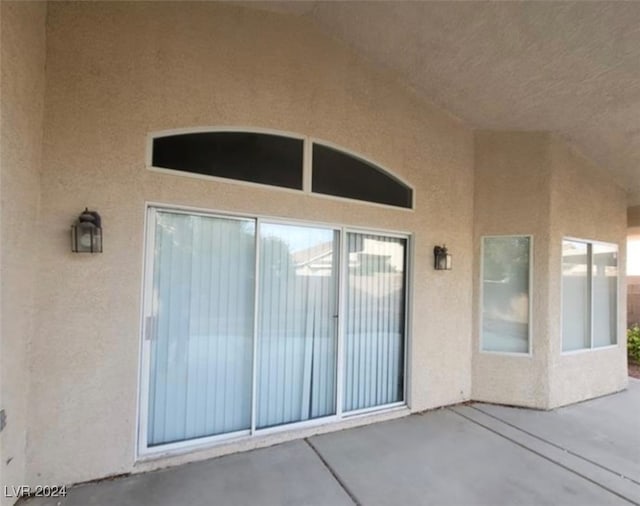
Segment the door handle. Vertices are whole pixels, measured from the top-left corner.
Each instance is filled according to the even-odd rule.
[[[145,340],[153,340],[155,336],[155,329],[157,317],[153,316],[147,316],[145,319]]]

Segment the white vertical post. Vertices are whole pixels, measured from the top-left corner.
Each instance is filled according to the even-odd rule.
[[[309,137],[305,137],[303,141],[303,191],[306,193],[311,193],[312,189],[312,172],[313,142]]]
[[[593,349],[594,319],[594,308],[593,265],[593,243],[587,243],[587,271],[588,289],[589,311],[588,319],[589,321],[589,349]]]
[[[260,219],[255,219],[255,246],[254,293],[253,349],[252,364],[252,378],[251,401],[251,417],[250,434],[254,436],[256,429],[257,388],[257,372],[258,328],[259,306],[260,270],[260,227],[261,223]]]
[[[410,328],[412,316],[411,312],[413,308],[412,303],[412,291],[413,287],[409,278],[409,274],[413,272],[413,244],[412,237],[408,236],[405,240],[404,263],[404,281],[405,285],[404,296],[404,322],[403,351],[404,355],[403,360],[403,402],[410,407],[409,400],[410,389],[409,380],[409,372],[410,368],[409,364],[410,354],[409,349],[411,332]]]
[[[153,281],[156,219],[156,210],[149,206],[146,211],[146,219],[144,265],[143,296],[142,321],[140,329],[141,353],[139,406],[138,445],[137,444],[138,454],[144,452],[148,446],[148,418],[150,367],[151,341],[145,338],[148,331],[147,326],[154,317],[153,296]]]
[[[339,230],[339,242],[338,261],[338,292],[337,309],[338,313],[337,324],[337,349],[336,404],[336,415],[340,418],[342,417],[343,407],[344,375],[344,338],[347,313],[346,307],[349,260],[347,245],[346,231],[344,227]]]

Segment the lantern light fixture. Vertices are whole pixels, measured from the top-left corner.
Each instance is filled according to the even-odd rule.
[[[72,252],[79,253],[102,253],[102,237],[101,216],[95,211],[90,211],[86,208],[78,217],[76,221],[71,227],[71,240]]]
[[[434,247],[434,270],[452,270],[452,256],[448,252],[447,246],[443,244],[442,246],[438,246],[438,245]]]

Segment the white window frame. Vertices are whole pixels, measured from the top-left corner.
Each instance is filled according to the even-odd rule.
[[[620,281],[621,277],[620,256],[619,257],[620,248],[618,243],[579,238],[570,236],[564,236],[560,244],[561,249],[560,260],[560,283],[561,287],[560,312],[560,325],[559,329],[560,337],[560,355],[571,355],[610,349],[619,347],[620,343],[620,321],[619,317],[621,298],[621,285]],[[589,300],[589,347],[581,348],[573,350],[564,350],[564,284],[564,277],[562,273],[564,258],[562,254],[562,246],[565,241],[577,242],[588,245],[588,264]],[[594,347],[593,336],[593,307],[594,303],[593,292],[593,277],[592,273],[593,259],[593,245],[615,246],[618,256],[618,260],[616,282],[616,310],[615,319],[616,325],[615,344]]]
[[[171,129],[151,132],[147,134],[145,154],[145,166],[147,170],[155,173],[213,181],[220,183],[240,185],[295,194],[304,194],[315,198],[336,200],[399,211],[408,212],[414,212],[416,205],[416,190],[411,184],[381,164],[353,151],[328,141],[313,137],[286,131],[256,127],[226,126],[202,126]],[[153,166],[153,143],[154,139],[167,136],[194,133],[204,133],[207,132],[225,132],[252,133],[281,136],[303,141],[303,172],[302,189],[290,188],[203,174],[189,172]],[[354,158],[371,165],[385,173],[392,178],[411,189],[412,195],[411,206],[408,208],[369,201],[312,192],[312,164],[313,144],[319,144],[342,152]]]
[[[533,358],[533,352],[533,287],[534,277],[533,273],[534,267],[534,236],[527,234],[507,234],[503,235],[484,235],[480,237],[481,244],[480,261],[479,298],[479,313],[478,317],[479,353],[484,354],[499,355],[526,358]],[[528,350],[525,352],[512,352],[488,350],[483,350],[484,296],[484,261],[485,239],[493,239],[496,238],[529,238],[529,265],[528,308]]]
[[[140,338],[137,411],[135,430],[136,430],[135,461],[151,460],[207,448],[236,441],[245,441],[275,433],[288,432],[342,421],[376,413],[386,413],[409,408],[409,348],[411,340],[411,308],[413,237],[412,233],[348,226],[331,223],[311,221],[199,208],[150,201],[145,203],[143,259],[142,301],[140,319]],[[256,273],[254,315],[254,349],[252,373],[252,407],[250,428],[234,432],[151,446],[148,445],[148,419],[151,340],[146,339],[147,327],[151,313],[153,274],[153,260],[155,237],[155,211],[162,211],[228,219],[256,220]],[[327,228],[339,231],[339,264],[337,301],[338,305],[336,372],[336,413],[332,415],[260,429],[256,427],[255,411],[256,393],[256,361],[259,279],[259,235],[261,223],[266,223]],[[346,246],[345,236],[348,232],[363,233],[403,239],[406,241],[404,330],[403,355],[403,401],[363,409],[344,412],[342,408],[344,380],[343,375],[344,319],[346,281],[348,262],[342,261]]]

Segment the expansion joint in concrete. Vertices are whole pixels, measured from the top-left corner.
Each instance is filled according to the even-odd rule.
[[[479,421],[473,417],[466,415],[455,408],[446,408],[451,412],[480,427],[514,444],[519,447],[544,459],[562,468],[633,505],[640,506],[640,502],[627,496],[580,472],[568,465],[564,464],[558,460],[553,458],[541,451],[536,450],[530,446],[521,442],[514,438],[509,436],[485,423]],[[549,445],[558,450],[569,453],[567,450],[557,445],[549,443],[541,437],[534,436],[523,430],[504,421],[497,417],[489,415],[483,411],[473,407],[474,406],[468,406],[485,416],[489,416],[496,421],[513,429],[517,430],[542,442]],[[624,477],[600,465],[599,467],[606,471],[616,474],[619,478],[624,479]],[[570,455],[574,457],[579,457],[572,454]],[[591,462],[583,458],[584,461]]]
[[[330,465],[324,457],[308,438],[303,439],[316,455],[328,471],[338,483],[345,492],[349,497],[355,506],[362,506],[362,503],[358,499],[354,493],[352,492],[344,481]]]
[[[587,458],[569,449],[537,435],[518,426],[473,405],[468,406],[484,415],[494,419],[499,422],[540,441],[546,444],[554,447],[566,453],[613,474],[618,477],[628,480],[639,486],[640,486],[640,482],[629,476],[620,473],[593,460]]]

